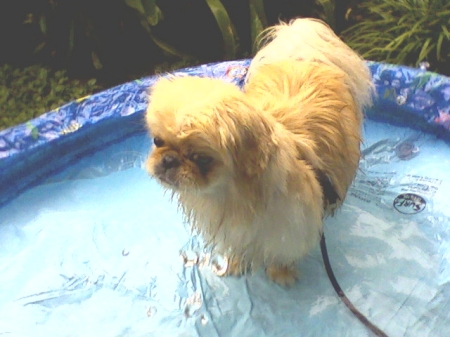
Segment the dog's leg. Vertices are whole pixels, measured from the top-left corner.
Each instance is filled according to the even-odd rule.
[[[225,274],[223,275],[228,276],[236,276],[234,277],[240,276],[246,274],[249,270],[249,266],[244,263],[240,257],[236,256],[230,256],[232,257],[227,257],[227,269]]]
[[[275,264],[267,266],[266,273],[268,275],[269,279],[273,281],[282,286],[290,286],[294,285],[299,276],[299,272],[295,267],[295,265],[282,265]]]

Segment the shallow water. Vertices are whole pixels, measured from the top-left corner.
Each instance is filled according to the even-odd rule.
[[[95,153],[24,193],[0,209],[0,335],[17,336],[370,336],[367,331],[338,299],[326,275],[318,247],[299,263],[301,279],[293,288],[285,289],[271,283],[262,271],[241,277],[218,277],[223,261],[202,247],[201,238],[191,233],[169,197],[144,171],[142,164],[151,143],[145,134],[135,136]],[[364,154],[357,177],[341,210],[326,222],[325,231],[331,261],[337,278],[350,299],[373,322],[392,336],[450,336],[450,240],[449,236],[450,216],[448,193],[450,189],[450,149],[448,144],[412,130],[368,121],[365,126]]]

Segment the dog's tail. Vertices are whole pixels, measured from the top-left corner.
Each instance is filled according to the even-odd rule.
[[[307,18],[294,19],[289,23],[282,23],[266,30],[263,40],[262,39],[263,46],[253,60],[250,66],[248,76],[250,76],[260,65],[282,61],[287,59],[311,61],[323,62],[329,65],[336,66],[348,74],[348,85],[356,102],[362,110],[367,106],[372,105],[372,97],[374,90],[369,69],[362,58],[348,46],[334,33],[330,27],[320,20]]]

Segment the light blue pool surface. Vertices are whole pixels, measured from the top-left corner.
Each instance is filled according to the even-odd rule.
[[[69,104],[18,127],[0,132],[0,336],[240,336],[370,336],[369,332],[350,312],[336,295],[326,274],[318,247],[299,263],[300,281],[288,290],[270,282],[261,271],[241,277],[219,277],[222,258],[204,248],[200,237],[191,231],[167,193],[144,171],[143,164],[152,143],[143,126],[143,114],[148,103],[146,92],[157,77],[149,77],[119,86]],[[325,233],[332,266],[340,285],[358,309],[390,336],[450,337],[450,78],[421,70],[369,62],[377,92],[374,107],[368,112],[364,128],[363,156],[356,179],[341,210],[332,218],[326,220]],[[242,60],[208,65],[180,70],[177,74],[219,77],[241,86],[250,60]]]

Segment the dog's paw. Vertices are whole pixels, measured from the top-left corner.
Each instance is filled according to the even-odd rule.
[[[266,274],[268,275],[269,279],[278,284],[285,287],[293,286],[299,277],[299,273],[295,266],[275,265],[269,265],[266,270]]]

